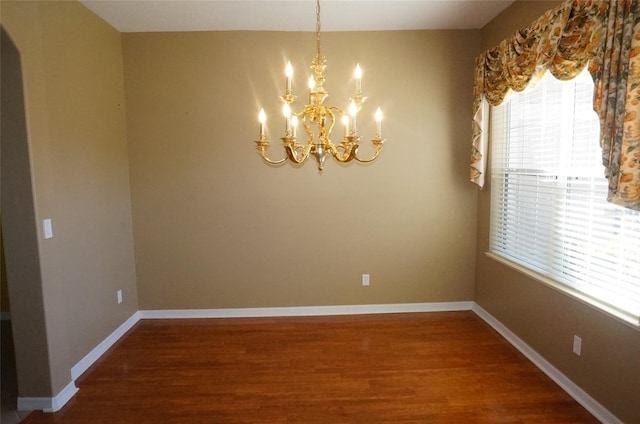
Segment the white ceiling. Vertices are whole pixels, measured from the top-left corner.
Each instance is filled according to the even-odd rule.
[[[263,30],[286,31],[315,31],[316,4],[313,0],[119,0],[80,0],[83,4],[121,32],[207,31],[212,30]],[[321,17],[322,31],[404,30],[427,29],[479,29],[511,4],[513,0],[321,0]]]

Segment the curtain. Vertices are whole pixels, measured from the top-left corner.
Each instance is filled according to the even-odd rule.
[[[587,66],[594,80],[594,109],[599,116],[601,127],[600,141],[605,171],[609,184],[608,201],[635,210],[640,210],[640,9],[638,0],[569,0],[559,6],[550,10],[527,27],[476,58],[473,105],[473,122],[471,168],[471,181],[483,187],[486,168],[487,141],[486,122],[488,105],[496,106],[504,102],[513,91],[520,92],[537,80],[548,71],[561,81],[573,78]]]

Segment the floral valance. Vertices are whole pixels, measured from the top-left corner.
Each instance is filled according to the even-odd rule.
[[[594,80],[594,108],[600,119],[601,133],[600,142],[603,153],[603,163],[609,184],[608,201],[640,211],[640,14],[638,0],[570,0],[546,13],[527,27],[476,58],[473,106],[473,142],[471,162],[471,181],[483,187],[486,168],[487,141],[486,124],[488,105],[500,105],[512,91],[521,91],[548,71],[561,80],[573,79],[587,66]]]

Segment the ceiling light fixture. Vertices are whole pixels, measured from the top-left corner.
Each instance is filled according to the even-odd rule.
[[[373,156],[367,159],[362,159],[357,156],[360,137],[357,130],[357,115],[366,99],[363,95],[362,86],[362,70],[358,64],[354,70],[355,84],[355,93],[346,112],[335,106],[325,106],[324,102],[328,95],[324,87],[325,78],[323,74],[326,67],[326,58],[321,53],[320,33],[321,29],[320,18],[320,0],[316,1],[316,51],[311,67],[313,74],[308,80],[309,94],[309,102],[298,112],[293,112],[292,105],[296,98],[292,90],[293,67],[289,61],[285,67],[286,83],[285,94],[279,98],[283,101],[283,113],[285,120],[285,130],[283,140],[286,156],[278,161],[267,158],[266,151],[270,144],[265,134],[266,128],[266,115],[263,108],[259,112],[260,131],[259,140],[256,141],[258,150],[263,159],[271,164],[281,164],[288,159],[296,163],[302,163],[312,154],[318,162],[318,169],[322,171],[326,157],[330,154],[340,162],[349,162],[353,160],[364,163],[374,161],[382,150],[384,141],[381,137],[381,127],[382,113],[379,107],[375,114],[376,127],[375,136],[371,141],[375,149]],[[336,122],[336,116],[340,116],[344,127],[343,140],[337,145],[331,142],[330,136]],[[297,143],[297,127],[300,120],[308,137],[307,143]]]

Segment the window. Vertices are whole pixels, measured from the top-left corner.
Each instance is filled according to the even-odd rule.
[[[490,252],[499,259],[504,258],[542,281],[592,304],[636,326],[640,325],[640,213],[613,205],[606,201],[607,187],[599,142],[599,121],[592,107],[593,81],[586,71],[572,81],[558,81],[548,73],[536,87],[512,96],[511,101],[492,109],[491,130],[492,156],[491,182],[492,186],[491,209]]]

